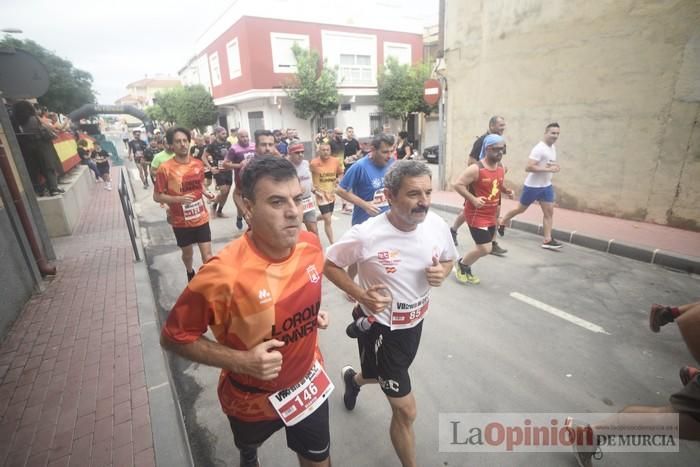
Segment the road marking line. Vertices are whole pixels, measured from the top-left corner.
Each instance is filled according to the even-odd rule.
[[[577,325],[592,332],[610,335],[605,329],[595,324],[563,311],[520,293],[516,292],[513,292],[509,294],[511,297],[537,308],[538,308],[548,313]]]
[[[148,388],[148,390],[149,392],[160,388],[169,385],[169,382],[164,382],[159,384]]]

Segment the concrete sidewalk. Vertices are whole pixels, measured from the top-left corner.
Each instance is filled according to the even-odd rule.
[[[559,240],[647,262],[695,273],[700,273],[700,233],[654,224],[634,221],[558,208],[555,208],[553,236]],[[538,205],[533,205],[524,213],[515,218],[511,227],[518,229],[541,234],[542,213]],[[432,206],[458,213],[463,207],[463,198],[455,192],[441,191],[432,193]],[[517,200],[503,199],[501,214],[503,215],[518,205]]]
[[[91,187],[89,207],[84,211],[73,235],[53,240],[57,255],[58,275],[27,303],[0,347],[0,466],[156,466],[152,427],[153,401],[147,385],[139,309],[140,301],[131,246],[117,191],[117,169],[112,169],[114,190],[106,191],[100,183]]]

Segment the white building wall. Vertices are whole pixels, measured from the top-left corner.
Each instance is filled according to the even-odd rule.
[[[356,137],[367,137],[371,135],[370,120],[370,114],[379,112],[378,107],[372,104],[355,104],[353,103],[350,111],[338,111],[336,115],[336,125],[344,130],[348,126],[353,126]]]
[[[266,130],[292,128],[296,129],[301,140],[306,141],[311,140],[315,133],[311,128],[308,120],[301,119],[295,116],[293,105],[287,98],[276,98],[269,97],[265,98],[254,99],[233,105],[225,105],[228,128],[242,128],[250,131],[248,112],[262,111]],[[370,127],[370,115],[381,111],[376,104],[369,102],[353,103],[350,111],[338,111],[335,115],[335,126],[345,131],[347,126],[353,126],[356,137],[370,137],[374,129]],[[401,128],[401,121],[390,119],[389,122],[392,134],[397,134]],[[280,108],[275,102],[281,103]],[[434,137],[437,141],[437,132]]]
[[[248,112],[262,111],[264,120],[265,128],[270,129],[295,128],[298,132],[300,139],[305,140],[311,139],[311,129],[308,121],[295,117],[293,108],[288,101],[281,100],[282,104],[280,109],[274,102],[273,98],[263,98],[248,101],[231,106],[226,106],[227,110],[227,122],[230,128],[238,127],[250,131]]]

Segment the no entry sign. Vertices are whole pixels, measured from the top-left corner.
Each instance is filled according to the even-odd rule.
[[[435,79],[429,79],[424,82],[424,93],[423,97],[425,102],[429,105],[435,105],[439,102],[441,95],[441,88],[439,80]]]

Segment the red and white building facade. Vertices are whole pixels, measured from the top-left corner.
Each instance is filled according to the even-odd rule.
[[[341,100],[337,113],[323,121],[329,127],[354,127],[356,135],[365,136],[384,123],[377,105],[377,75],[381,66],[389,56],[396,57],[400,63],[418,63],[422,61],[423,43],[422,32],[421,18],[397,17],[402,2],[387,0],[377,2],[360,0],[352,4],[352,10],[363,13],[356,15],[338,14],[328,9],[328,3],[314,0],[302,2],[275,0],[271,2],[257,2],[250,0],[239,0],[199,39],[195,56],[178,73],[183,84],[201,84],[209,89],[220,112],[221,123],[230,128],[245,128],[252,132],[257,129],[296,128],[302,140],[310,139],[312,130],[308,121],[295,117],[292,103],[284,90],[284,85],[292,79],[297,67],[290,47],[295,43],[318,52],[329,67],[336,69]],[[398,130],[399,122],[391,122],[393,129]],[[362,10],[363,4],[367,8],[374,8],[374,12]],[[368,15],[377,19],[359,21]]]

